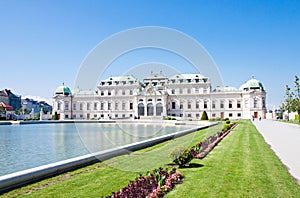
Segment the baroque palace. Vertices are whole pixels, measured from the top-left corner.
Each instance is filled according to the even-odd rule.
[[[238,89],[234,87],[217,87],[212,89],[210,79],[200,74],[179,74],[168,78],[161,74],[152,74],[141,82],[132,75],[110,77],[100,82],[96,91],[75,89],[73,92],[67,86],[63,85],[57,88],[53,97],[53,114],[56,112],[61,120],[66,119],[124,119],[128,118],[153,119],[161,119],[165,117],[180,117],[183,119],[199,119],[205,110],[209,118],[223,118],[238,119],[265,118],[266,110],[266,93],[261,82],[253,78],[249,80]]]

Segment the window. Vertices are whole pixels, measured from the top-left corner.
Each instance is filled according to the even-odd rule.
[[[90,110],[90,103],[87,103],[87,110]]]
[[[192,117],[191,114],[188,114],[187,117],[191,118]]]
[[[73,110],[76,110],[76,103],[74,103],[73,106]]]
[[[232,117],[233,114],[231,113],[229,113],[229,117]]]
[[[262,107],[265,108],[266,107],[265,102],[265,98],[263,96],[262,101]]]
[[[188,109],[191,109],[191,102],[189,100],[188,105]]]
[[[108,95],[111,95],[111,91],[109,89],[108,91]]]
[[[183,92],[183,91],[180,87],[179,92],[181,95]]]
[[[195,88],[195,93],[198,94],[199,92],[199,88]]]
[[[83,103],[80,103],[80,110],[83,110]]]
[[[241,101],[237,101],[237,108],[241,108]]]
[[[108,110],[111,110],[111,103],[109,101],[108,106]]]
[[[216,117],[216,114],[214,113],[213,112],[212,117]]]
[[[238,113],[237,116],[240,117],[241,117],[241,113]]]
[[[97,110],[97,106],[98,106],[96,102],[94,104],[94,110]]]
[[[191,94],[191,89],[189,87],[187,90],[188,95],[189,94]]]
[[[119,106],[118,108],[119,105],[116,101],[115,106],[115,110],[118,110]]]
[[[199,101],[196,101],[196,109],[199,109],[200,103],[199,105]]]
[[[184,103],[180,102],[180,109],[183,109],[183,104]]]
[[[130,108],[128,109],[132,110],[133,108],[133,103],[131,101],[129,104]]]
[[[204,101],[204,109],[208,109],[207,108],[208,104],[207,106],[207,101]]]
[[[216,102],[214,100],[212,103],[212,108],[215,109],[216,107]]]
[[[220,106],[220,108],[224,108],[224,101],[221,101]]]
[[[101,96],[105,95],[104,94],[104,91],[102,89],[101,91]]]
[[[253,104],[254,108],[255,108],[259,107],[257,105],[257,99],[254,99],[254,106]]]
[[[175,94],[175,89],[172,89],[172,94]]]
[[[207,93],[207,89],[205,87],[203,90],[203,94],[206,94]]]
[[[130,95],[133,95],[133,91],[131,89],[130,91]]]
[[[104,110],[104,103],[102,101],[101,104],[100,109],[103,110]]]
[[[125,118],[125,114],[122,114],[122,118]]]
[[[80,118],[83,118],[83,114],[80,114]]]
[[[125,103],[123,101],[122,106],[122,110],[125,110]]]
[[[232,101],[229,101],[229,106],[227,107],[232,108]]]
[[[94,114],[94,118],[97,118],[97,114]]]
[[[68,120],[69,115],[67,114],[66,113],[65,118],[67,118]]]
[[[61,109],[61,105],[59,101],[57,104],[57,109],[60,110]]]
[[[198,112],[196,115],[196,118],[199,118],[200,116],[200,114]]]
[[[172,109],[176,109],[176,103],[174,102],[172,102]]]
[[[65,110],[69,110],[69,103],[67,101],[65,104]]]
[[[118,90],[115,90],[115,95],[118,95]]]
[[[73,117],[73,119],[76,119],[76,114],[74,114]]]
[[[122,90],[122,95],[125,95],[125,90]]]
[[[118,118],[118,114],[115,114],[115,118]]]

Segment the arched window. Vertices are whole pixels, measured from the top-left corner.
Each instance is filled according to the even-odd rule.
[[[153,116],[154,113],[153,108],[153,104],[152,103],[148,103],[147,106],[147,116]]]
[[[144,116],[144,104],[143,103],[139,103],[138,106],[138,115],[140,116]]]
[[[162,103],[158,103],[156,106],[156,116],[161,116],[161,115],[163,111],[163,107]]]

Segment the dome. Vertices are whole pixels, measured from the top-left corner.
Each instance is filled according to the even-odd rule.
[[[256,79],[255,79],[252,77],[253,78],[249,80],[238,89],[244,91],[255,90],[259,90],[264,91],[264,88],[261,82]]]
[[[56,94],[71,95],[71,91],[69,87],[68,87],[63,84],[63,85],[60,86],[56,89],[55,94]]]

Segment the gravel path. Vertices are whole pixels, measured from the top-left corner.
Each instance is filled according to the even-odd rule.
[[[285,123],[271,120],[256,120],[252,122],[263,136],[265,140],[271,147],[271,148],[281,160],[288,169],[290,173],[297,181],[300,186],[300,125],[292,124]]]

